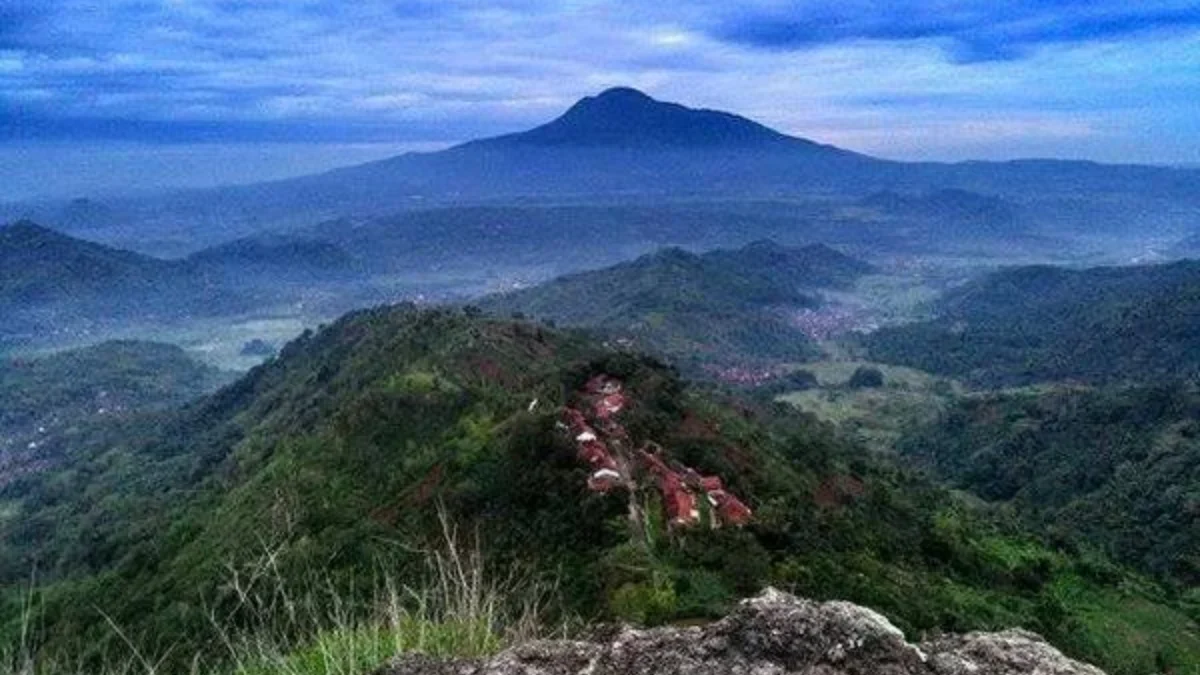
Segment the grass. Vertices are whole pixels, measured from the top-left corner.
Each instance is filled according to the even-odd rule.
[[[961,393],[959,387],[952,382],[914,369],[859,361],[839,360],[804,364],[801,368],[813,373],[820,384],[819,388],[787,393],[777,398],[823,420],[834,424],[850,436],[877,451],[890,452],[898,439],[912,426],[931,422],[953,397]],[[865,365],[878,368],[884,375],[884,387],[855,389],[845,386],[855,369]]]
[[[1119,589],[1099,589],[1066,577],[1056,584],[1055,592],[1072,611],[1079,622],[1078,638],[1080,650],[1089,655],[1103,653],[1110,667],[1133,673],[1143,664],[1155,662],[1161,671],[1181,675],[1200,675],[1200,667],[1194,663],[1187,665],[1191,655],[1200,653],[1200,639],[1190,627],[1195,624],[1182,613],[1131,594],[1122,593]]]
[[[514,644],[550,635],[545,620],[556,589],[517,572],[493,574],[475,537],[462,537],[442,514],[443,540],[439,549],[425,552],[428,573],[414,584],[405,584],[392,576],[382,575],[368,608],[346,598],[329,583],[310,583],[301,588],[291,588],[274,568],[272,551],[265,551],[249,576],[231,567],[230,584],[239,597],[239,612],[252,617],[248,626],[234,629],[229,618],[212,615],[211,624],[225,654],[218,661],[196,654],[187,670],[165,668],[160,657],[143,654],[128,640],[129,651],[101,668],[76,666],[67,655],[36,654],[32,648],[36,611],[31,598],[25,609],[24,630],[19,644],[0,650],[0,675],[259,675],[366,675],[400,654],[418,653],[441,658],[486,657]],[[111,628],[124,639],[120,627],[109,621]]]

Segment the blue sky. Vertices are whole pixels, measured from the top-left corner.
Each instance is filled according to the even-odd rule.
[[[292,175],[534,126],[556,115],[578,98],[612,85],[634,85],[659,98],[741,113],[784,131],[886,157],[947,160],[1041,156],[1163,163],[1200,163],[1200,2],[1194,1],[800,0],[796,1],[660,0],[505,0],[487,3],[455,0],[0,0],[0,199],[176,185],[203,185]]]

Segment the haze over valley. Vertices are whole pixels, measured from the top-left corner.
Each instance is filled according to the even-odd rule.
[[[172,331],[188,334],[192,351],[215,351],[218,365],[246,367],[246,360],[231,359],[227,343],[246,333],[212,317],[281,326],[314,325],[355,307],[400,300],[457,301],[545,281],[557,275],[607,266],[670,246],[700,252],[768,239],[783,246],[829,244],[878,267],[862,293],[848,293],[858,327],[911,318],[903,313],[873,313],[879,288],[897,284],[903,293],[921,295],[989,268],[1022,263],[1085,265],[1158,262],[1186,256],[1196,217],[1200,170],[1045,161],[939,164],[886,161],[779,133],[736,115],[661,102],[630,88],[616,88],[582,99],[558,118],[531,130],[295,179],[236,187],[124,197],[85,198],[7,207],[20,221],[6,230],[0,254],[5,256],[6,297],[15,318],[2,327],[4,343],[26,349],[80,344],[108,337],[160,338]],[[63,255],[80,259],[67,278],[48,279]],[[287,336],[271,332],[260,337],[276,344]]]

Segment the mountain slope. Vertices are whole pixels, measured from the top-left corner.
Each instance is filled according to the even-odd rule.
[[[8,339],[19,343],[52,344],[56,336],[88,337],[138,324],[216,316],[228,316],[275,305],[290,298],[310,299],[318,284],[355,279],[360,270],[356,261],[334,244],[288,237],[266,237],[234,242],[200,252],[186,260],[164,260],[75,238],[24,220],[0,228],[0,307],[6,318],[0,325],[0,349]]]
[[[1048,160],[1025,160],[1002,162],[908,163],[883,160],[781,133],[736,115],[658,101],[633,89],[617,88],[580,100],[559,118],[528,131],[467,142],[439,152],[410,154],[313,176],[229,190],[224,194],[274,202],[287,196],[311,207],[322,204],[344,209],[368,196],[376,200],[374,208],[411,206],[413,196],[424,199],[538,196],[705,194],[727,196],[802,194],[825,190],[860,196],[883,190],[918,191],[957,190],[1018,197],[1102,193],[1177,200],[1195,210],[1200,170]]]
[[[534,287],[481,300],[481,307],[500,314],[516,312],[599,331],[610,338],[627,339],[690,366],[714,362],[733,363],[763,359],[803,360],[815,354],[811,340],[788,321],[787,310],[819,305],[814,289],[846,284],[870,270],[870,266],[820,245],[792,250],[764,240],[737,250],[719,250],[699,255],[671,248],[608,268],[565,276]]]
[[[714,267],[761,278],[762,283],[794,288],[812,289],[823,288],[841,288],[849,286],[861,276],[871,273],[875,269],[869,264],[851,257],[822,244],[814,244],[801,247],[786,247],[769,240],[756,240],[737,250],[718,249],[702,254],[702,258]]]
[[[1200,374],[1200,262],[1185,261],[1167,265],[1101,268],[1078,270],[1039,266],[1023,267],[1001,271],[948,293],[940,302],[939,317],[932,321],[885,329],[865,338],[874,359],[911,366],[940,374],[962,377],[983,385],[1006,385],[1066,379],[1091,382],[1126,381],[1151,382],[1163,379],[1194,378]]]
[[[501,570],[522,569],[556,584],[563,609],[575,615],[653,621],[714,616],[736,598],[770,583],[820,598],[841,597],[877,606],[909,631],[1026,625],[1040,629],[1071,653],[1132,674],[1153,666],[1155,646],[1176,643],[1169,662],[1183,668],[1200,661],[1195,625],[1178,611],[1148,598],[1152,588],[1118,570],[1048,550],[1000,521],[988,522],[945,492],[850,448],[812,421],[691,391],[659,364],[528,323],[473,318],[457,312],[399,307],[359,312],[287,346],[278,357],[217,394],[181,410],[79,439],[72,466],[54,475],[34,474],[0,491],[0,577],[11,592],[0,594],[0,635],[19,637],[23,602],[12,585],[39,559],[39,643],[46,654],[72,653],[71,663],[95,664],[122,643],[95,610],[99,607],[146,656],[166,656],[159,673],[187,672],[221,654],[213,617],[231,626],[262,619],[273,605],[247,607],[238,594],[266,568],[290,587],[320,572],[320,587],[345,593],[341,609],[370,617],[370,581],[381,568],[412,580],[422,573],[420,550],[442,534],[434,503],[479,535]],[[605,391],[614,379],[622,383],[614,419],[632,444],[648,443],[659,459],[716,477],[754,511],[746,527],[671,526],[655,515],[630,528],[630,501],[650,515],[665,510],[667,489],[596,491],[575,440],[560,429],[566,406],[581,406],[598,374]],[[1104,628],[1091,623],[1079,596],[1120,607],[1149,604],[1156,613],[1153,625],[1130,625],[1119,610],[1103,613]]]
[[[915,195],[884,191],[872,194],[858,201],[859,206],[869,209],[880,217],[895,219],[915,230],[910,236],[922,234],[936,238],[962,238],[967,239],[989,237],[1010,241],[1019,236],[1028,234],[1020,216],[1018,207],[1010,200],[959,189],[943,189]]]
[[[111,415],[124,410],[173,407],[214,389],[224,379],[220,371],[193,361],[179,346],[139,341],[112,341],[89,347],[30,359],[0,359],[0,433],[15,427],[69,425],[70,410],[106,409]]]
[[[832,208],[824,205],[799,206],[788,202],[719,202],[670,200],[638,203],[606,202],[575,204],[525,204],[454,206],[408,210],[378,218],[360,220],[338,219],[305,230],[307,236],[331,241],[378,270],[442,269],[466,264],[475,269],[510,265],[533,271],[548,268],[559,274],[607,266],[656,249],[687,244],[696,249],[739,247],[749,240],[766,238],[793,243],[835,241],[858,247],[871,246],[889,234],[879,229],[847,228],[833,218]]]
[[[28,221],[21,221],[0,228],[0,305],[14,306],[67,301],[109,292],[147,290],[175,276],[177,270],[170,263],[138,254],[72,238]]]
[[[216,273],[226,273],[239,277],[269,277],[318,281],[322,279],[352,278],[361,271],[359,262],[342,248],[328,241],[279,235],[269,235],[260,237],[239,239],[198,251],[187,258],[187,262],[194,267]]]
[[[1040,526],[1053,529],[1057,535],[1095,546],[1130,564],[1184,586],[1200,587],[1200,532],[1195,525],[1200,502],[1200,395],[1193,386],[1147,386],[1126,388],[1021,390],[969,397],[956,404],[937,421],[911,433],[898,445],[901,452],[928,464],[955,485],[993,501],[1011,503]]]

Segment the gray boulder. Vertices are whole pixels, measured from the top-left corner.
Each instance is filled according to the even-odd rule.
[[[704,627],[639,629],[625,628],[603,639],[539,641],[516,646],[488,660],[441,661],[414,655],[400,657],[374,675],[782,675],[786,674],[825,675],[1105,675],[1099,669],[1067,658],[1036,635],[1022,630],[944,637],[913,645],[905,640],[903,633],[877,612],[846,602],[814,602],[769,589],[758,597],[744,601],[728,617]]]

